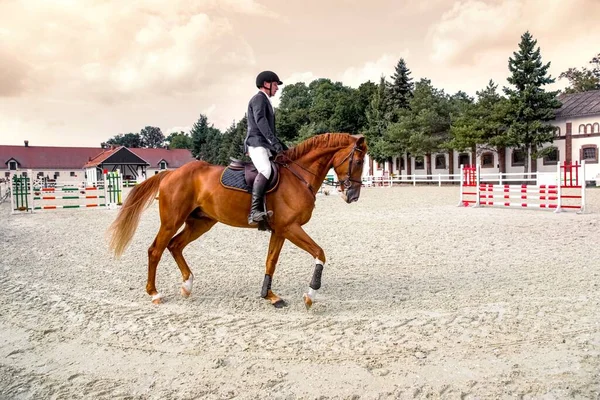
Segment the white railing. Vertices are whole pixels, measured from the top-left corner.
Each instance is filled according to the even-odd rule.
[[[390,187],[396,184],[411,184],[414,186],[418,183],[423,183],[436,184],[440,186],[444,183],[453,183],[460,184],[460,174],[439,174],[428,174],[430,175],[422,174],[405,175],[395,176],[367,176],[363,177],[363,185],[367,187],[375,186],[377,187],[381,186]]]

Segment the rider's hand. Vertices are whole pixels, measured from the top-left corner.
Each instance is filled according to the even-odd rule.
[[[282,153],[284,150],[283,146],[280,142],[277,142],[273,145],[275,153],[278,154]]]

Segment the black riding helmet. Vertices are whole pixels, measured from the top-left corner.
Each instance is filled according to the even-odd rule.
[[[277,74],[271,71],[264,71],[260,73],[259,73],[256,79],[256,84],[257,88],[262,88],[264,83],[267,82],[272,83],[270,82],[275,82],[279,85],[282,85],[283,83],[279,78]]]

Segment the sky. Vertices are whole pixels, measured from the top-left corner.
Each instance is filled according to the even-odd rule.
[[[414,80],[429,78],[433,85],[451,94],[461,89],[473,96],[492,79],[502,87],[507,85],[508,59],[517,48],[521,35],[528,30],[538,42],[544,62],[551,62],[550,75],[555,78],[570,67],[584,67],[600,50],[600,0],[298,0],[0,0],[0,145],[22,145],[25,139],[32,145],[69,146],[96,146],[118,133],[137,132],[147,125],[160,127],[165,135],[175,131],[188,131],[201,114],[207,115],[210,123],[223,130],[244,116],[249,98],[256,92],[255,77],[262,70],[274,70],[286,84],[326,77],[354,88],[369,80],[377,83],[382,75],[390,78],[399,59],[404,58]],[[558,79],[548,90],[564,89],[568,82]]]

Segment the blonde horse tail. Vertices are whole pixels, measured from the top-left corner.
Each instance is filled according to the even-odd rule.
[[[138,226],[141,215],[144,210],[150,206],[159,190],[161,181],[172,171],[164,171],[159,174],[155,175],[138,185],[136,185],[127,197],[117,217],[106,232],[110,235],[109,248],[117,258],[121,256],[129,244]]]

